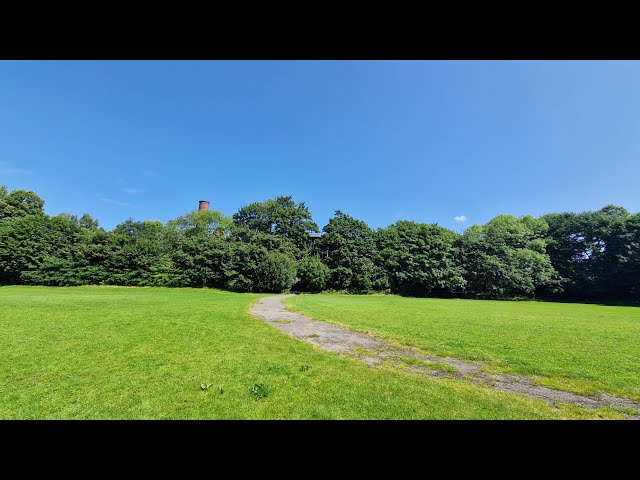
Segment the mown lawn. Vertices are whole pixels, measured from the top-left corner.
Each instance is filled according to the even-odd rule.
[[[482,361],[491,369],[540,377],[536,380],[541,384],[583,394],[607,392],[640,400],[640,308],[632,307],[534,302],[515,302],[448,299],[424,299],[389,296],[303,295],[285,300],[294,309],[316,318],[396,339],[435,354]]]
[[[448,380],[434,380],[411,374],[369,367],[355,360],[342,358],[293,339],[247,314],[248,308],[260,296],[199,289],[96,287],[53,288],[45,287],[0,287],[0,419],[298,419],[543,418],[614,418],[619,415],[612,410],[589,411],[574,407],[555,408],[539,401]],[[308,297],[296,301],[342,304],[349,310],[352,300],[338,297]],[[270,394],[257,401],[249,392],[254,383],[268,386]],[[201,384],[212,384],[207,391],[200,390]]]

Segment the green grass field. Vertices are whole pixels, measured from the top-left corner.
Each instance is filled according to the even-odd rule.
[[[582,394],[608,392],[640,400],[640,308],[629,307],[557,303],[405,298],[393,296],[302,295],[284,300],[294,309],[310,316],[401,341],[433,354],[482,361],[492,370],[536,376],[537,383]]]
[[[370,367],[355,360],[336,356],[288,337],[246,313],[258,295],[228,293],[215,290],[107,287],[0,287],[0,419],[202,419],[213,418],[325,419],[534,418],[620,418],[614,410],[589,411],[576,407],[553,407],[544,402],[451,380],[435,380],[412,374]],[[367,302],[356,298],[318,296],[295,299],[300,303],[327,302],[353,308],[349,302],[361,301],[365,312]],[[249,392],[254,383],[268,386],[270,395],[257,401]],[[212,384],[206,392],[200,389],[201,384]],[[373,305],[383,299],[372,298]],[[388,297],[384,301],[402,301]]]

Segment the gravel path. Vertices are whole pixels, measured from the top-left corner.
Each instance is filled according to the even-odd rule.
[[[442,357],[422,354],[410,348],[393,345],[383,339],[367,334],[352,331],[344,327],[311,319],[301,314],[289,311],[281,300],[293,295],[280,295],[262,299],[251,308],[251,313],[290,336],[317,346],[325,350],[357,358],[370,365],[379,365],[384,362],[395,365],[405,370],[420,373],[430,377],[451,378],[468,381],[475,384],[487,386],[495,390],[520,394],[528,397],[540,399],[552,404],[560,403],[576,405],[591,409],[603,407],[621,407],[635,411],[638,415],[626,415],[627,418],[640,419],[640,403],[624,398],[603,393],[590,397],[578,395],[533,384],[529,377],[518,375],[483,373],[481,364],[449,357]]]

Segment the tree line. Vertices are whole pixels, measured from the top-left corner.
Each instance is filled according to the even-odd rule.
[[[498,215],[484,225],[473,225],[461,234],[437,225],[401,220],[390,226],[373,230],[365,223],[338,210],[321,232],[304,202],[297,203],[288,195],[244,206],[230,217],[216,210],[193,211],[168,222],[126,220],[107,232],[88,213],[79,217],[65,213],[54,216],[44,214],[44,201],[32,191],[0,189],[0,283],[61,286],[98,284],[136,286],[211,287],[240,292],[339,291],[354,293],[383,292],[414,296],[448,296],[490,298],[525,298],[640,301],[640,214],[631,214],[622,207],[609,205],[597,211],[547,214],[541,217]]]

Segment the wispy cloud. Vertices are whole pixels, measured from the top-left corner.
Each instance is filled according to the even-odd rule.
[[[120,201],[105,197],[100,197],[99,199],[104,202],[110,204],[116,205],[118,206],[132,208],[136,206],[130,203]]]
[[[460,216],[456,216],[452,219],[457,222],[465,222],[467,221],[467,217],[464,215],[458,215]]]
[[[153,177],[157,176],[157,172],[153,171],[155,170],[146,169],[142,172],[145,177]]]
[[[122,189],[125,193],[132,194],[144,193],[144,190],[139,188],[131,188],[127,187]]]
[[[0,161],[0,175],[14,176],[27,175],[33,174],[32,171],[27,169],[12,167],[6,161]]]

